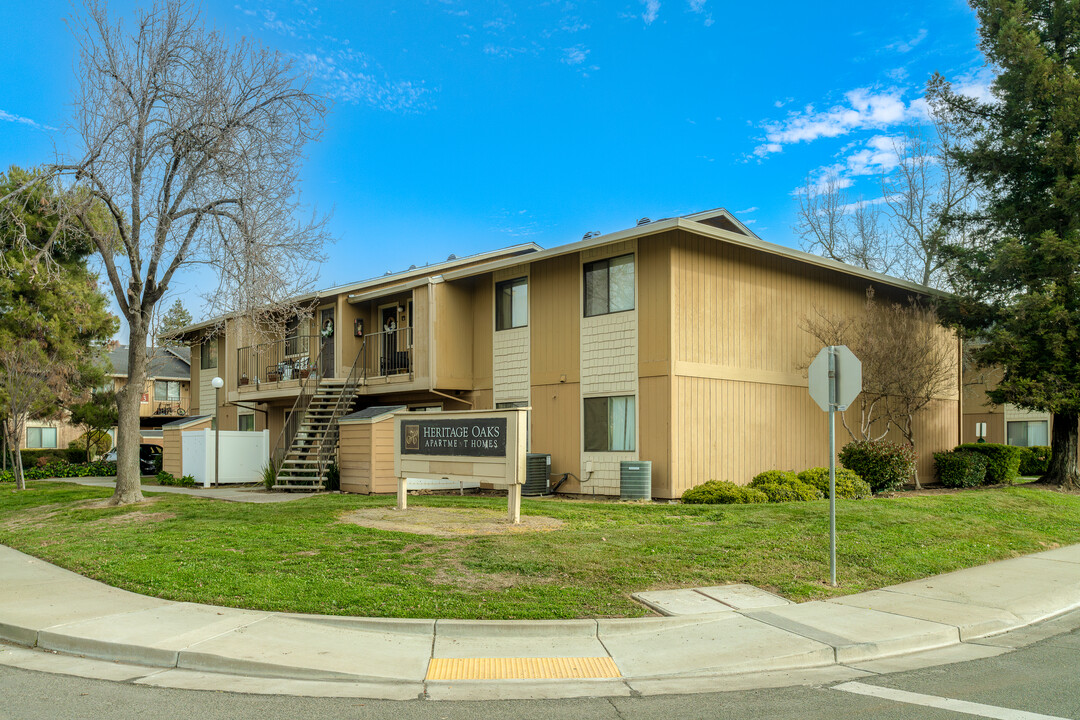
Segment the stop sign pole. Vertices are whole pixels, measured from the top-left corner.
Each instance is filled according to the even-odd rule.
[[[861,363],[845,345],[824,347],[818,354],[808,369],[809,392],[820,407],[828,412],[829,438],[829,484],[830,562],[831,586],[837,586],[836,572],[835,481],[835,412],[846,410],[861,390]]]

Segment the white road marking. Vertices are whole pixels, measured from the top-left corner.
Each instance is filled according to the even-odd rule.
[[[859,682],[852,681],[834,685],[833,689],[905,703],[919,705],[999,720],[1071,720],[1065,718],[941,697],[864,684]]]

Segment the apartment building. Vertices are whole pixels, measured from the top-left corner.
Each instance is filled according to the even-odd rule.
[[[411,410],[530,407],[529,450],[552,455],[552,477],[570,474],[562,492],[618,496],[620,460],[651,460],[653,498],[674,498],[692,486],[713,478],[745,483],[763,469],[800,469],[828,463],[826,417],[808,396],[805,366],[820,347],[800,326],[812,311],[860,314],[870,285],[880,299],[904,299],[929,292],[926,288],[763,241],[723,209],[650,222],[550,249],[521,245],[339,287],[298,299],[315,307],[312,319],[291,325],[282,337],[254,343],[238,318],[218,318],[189,326],[183,335],[191,345],[192,414],[214,415],[222,429],[269,429],[286,464],[292,442],[323,442],[322,432],[345,414],[370,407],[404,405]],[[916,434],[922,477],[932,476],[932,452],[957,445],[961,428],[960,388],[958,383],[918,416]],[[220,392],[210,385],[215,375],[225,382]],[[325,446],[336,452],[336,434]],[[943,342],[958,346],[943,330]]]

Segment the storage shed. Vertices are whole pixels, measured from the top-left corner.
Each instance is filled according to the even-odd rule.
[[[211,428],[212,417],[208,415],[190,417],[165,424],[162,428],[162,442],[163,446],[162,469],[176,477],[181,477],[183,473],[182,432],[193,430],[202,430]]]
[[[397,491],[397,479],[394,473],[394,413],[406,410],[406,405],[374,406],[343,417],[339,421],[339,453],[340,489],[345,492],[364,493],[391,493]]]

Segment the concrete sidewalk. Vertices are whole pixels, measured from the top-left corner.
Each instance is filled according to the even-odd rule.
[[[1008,650],[1008,644],[990,637],[1080,608],[1080,547],[1076,545],[829,601],[738,608],[738,603],[705,605],[708,611],[674,617],[561,621],[396,620],[281,614],[164,601],[111,588],[0,545],[0,639],[23,647],[0,646],[0,664],[168,687],[287,694],[405,699],[491,699],[645,695],[833,682],[877,673],[991,656]],[[40,649],[65,654],[47,658]]]

